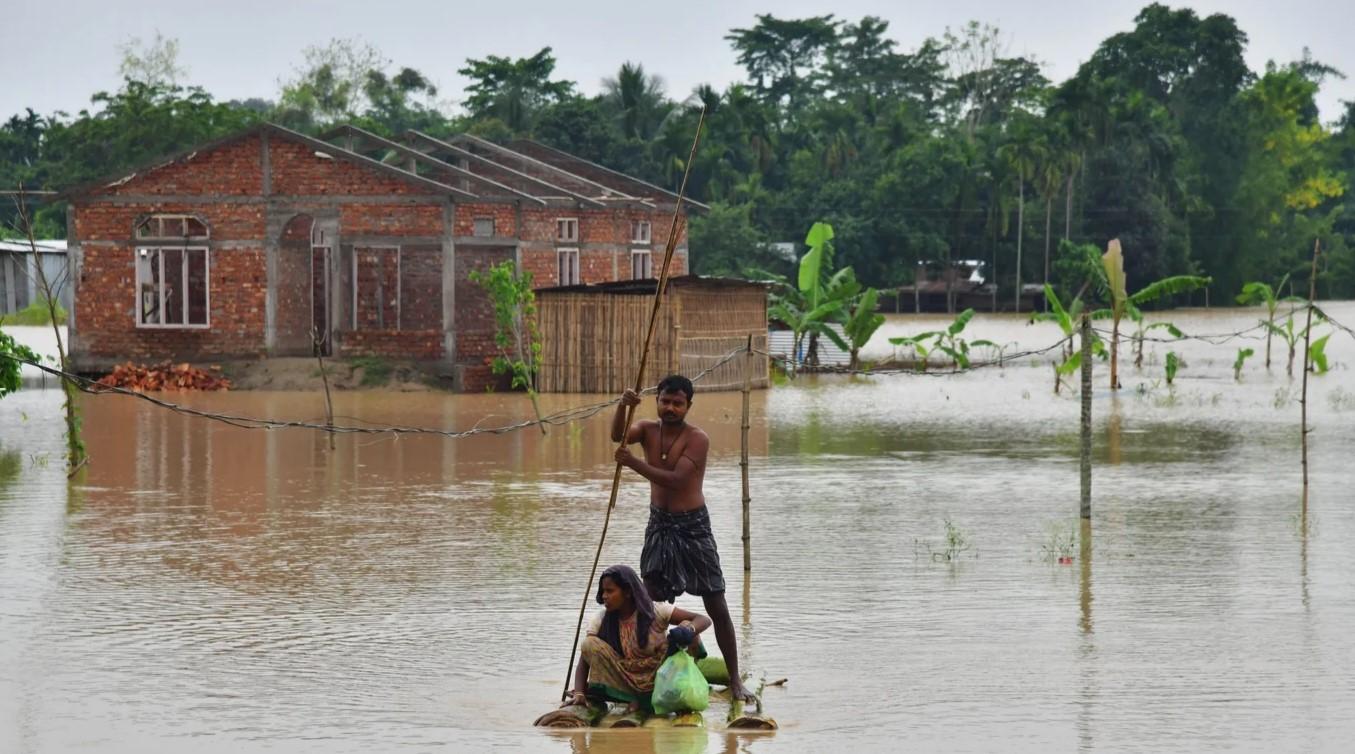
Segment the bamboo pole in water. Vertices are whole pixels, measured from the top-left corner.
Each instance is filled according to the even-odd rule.
[[[637,393],[641,391],[650,348],[663,296],[668,283],[670,263],[674,254],[678,233],[678,223],[689,176],[701,138],[706,111],[703,105],[699,117],[695,137],[684,172],[675,204],[661,269],[651,307],[648,326],[635,379],[634,389]],[[601,534],[579,612],[562,694],[562,701],[569,693],[584,613],[591,595],[599,561],[609,525],[610,515],[616,504],[623,465],[618,461],[615,466],[613,482]],[[625,446],[624,432],[628,430],[633,420],[635,406],[627,406],[623,435],[618,449]]]
[[[1081,318],[1080,326],[1081,342],[1081,425],[1080,452],[1081,492],[1080,515],[1082,519],[1091,519],[1091,459],[1092,437],[1092,339],[1090,320],[1085,312]]]
[[[1309,486],[1308,438],[1307,412],[1308,400],[1307,392],[1308,376],[1310,365],[1310,338],[1312,322],[1312,314],[1315,303],[1317,266],[1320,252],[1320,241],[1315,241],[1310,277],[1310,294],[1304,333],[1304,356],[1302,380],[1301,409],[1301,429],[1302,501],[1303,512],[1306,517]]]
[[[752,335],[749,333],[747,340],[747,351],[744,362],[745,376],[742,393],[741,451],[742,503],[742,523],[743,567],[745,572],[751,571],[750,500],[749,459],[750,400],[753,369],[753,350]]]

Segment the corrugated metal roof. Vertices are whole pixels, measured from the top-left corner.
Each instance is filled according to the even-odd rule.
[[[67,240],[37,240],[34,244],[40,253],[65,253],[67,249]],[[11,252],[31,253],[32,249],[28,240],[0,240],[0,251]]]

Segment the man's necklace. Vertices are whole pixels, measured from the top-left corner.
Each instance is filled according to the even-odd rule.
[[[682,435],[685,430],[685,425],[681,428],[677,434],[669,444],[667,449],[663,449],[663,437],[664,425],[660,423],[660,431],[661,461],[666,461],[669,453],[672,449],[676,442]]]

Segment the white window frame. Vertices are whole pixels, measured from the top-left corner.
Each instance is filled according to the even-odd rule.
[[[648,279],[653,278],[653,259],[651,250],[647,249],[631,249],[631,271],[632,279]],[[637,267],[637,263],[643,267],[646,274],[640,275],[636,275]]]
[[[579,222],[577,217],[561,217],[556,219],[556,241],[564,243],[577,243],[579,238]]]
[[[136,246],[134,261],[134,310],[137,329],[180,329],[205,330],[211,328],[211,253],[207,246],[154,246]],[[178,323],[165,323],[165,255],[166,251],[182,251],[182,279],[187,289],[189,253],[202,252],[204,260],[204,311],[207,322],[199,324],[190,324],[188,320],[189,296],[186,289],[182,298],[182,321]],[[144,322],[145,310],[142,295],[143,285],[151,281],[143,281],[143,266],[140,261],[141,256],[156,251],[159,268],[159,283],[157,287],[158,303],[157,311],[162,322]]]
[[[652,244],[652,226],[650,221],[646,220],[631,220],[631,244]]]
[[[472,237],[481,237],[492,238],[497,236],[497,226],[496,219],[492,216],[477,216],[472,219]],[[481,235],[478,231],[477,224],[488,221],[490,233],[486,235]]]
[[[402,247],[398,245],[384,245],[382,246],[355,246],[351,254],[352,284],[351,328],[355,332],[359,331],[357,316],[359,295],[358,258],[361,252],[379,251],[383,252],[394,251],[396,258],[396,312],[397,316],[394,331],[402,331]],[[381,331],[390,331],[393,329],[388,327]],[[364,330],[370,332],[373,330]]]
[[[582,283],[579,248],[557,248],[557,274],[560,286],[578,285]],[[566,260],[569,260],[570,279],[566,280],[565,270]]]

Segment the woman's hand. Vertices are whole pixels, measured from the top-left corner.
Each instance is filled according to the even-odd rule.
[[[692,642],[687,646],[687,652],[693,657],[698,657],[701,651],[702,643],[700,634],[691,620],[685,620],[679,625],[684,626],[693,630],[694,637]]]
[[[570,693],[568,697],[564,700],[560,706],[562,708],[572,706],[587,706],[587,700],[585,692],[576,690]]]

